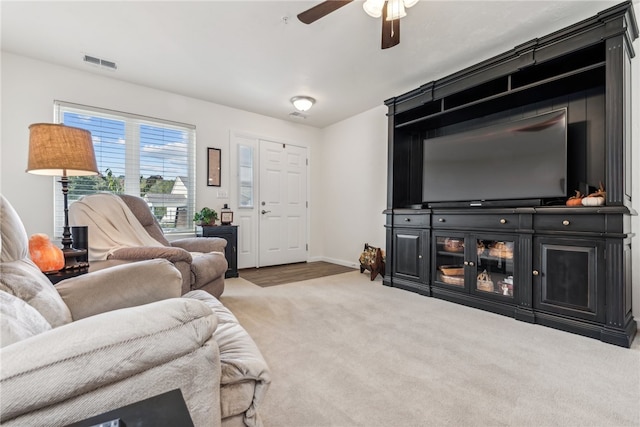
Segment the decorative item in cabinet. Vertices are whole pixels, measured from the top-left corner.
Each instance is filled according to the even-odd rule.
[[[477,256],[479,257],[485,252],[486,248],[483,242],[481,241],[477,241]]]
[[[463,276],[464,274],[464,268],[463,266],[451,265],[444,265],[439,267],[443,275],[448,276]]]
[[[492,281],[490,276],[486,269],[477,276],[477,289],[482,291],[489,292],[494,292],[494,282]]]
[[[460,239],[450,238],[445,238],[444,241],[444,250],[450,252],[463,252],[464,250],[464,241]]]
[[[514,286],[513,281],[513,276],[507,276],[506,278],[502,280],[497,283],[498,288],[502,291],[502,295],[512,297],[513,295]]]
[[[442,274],[441,277],[442,281],[447,284],[457,286],[464,286],[464,276],[451,276]]]
[[[514,246],[513,242],[496,242],[490,246],[489,251],[489,255],[493,257],[499,258],[512,259],[513,257],[513,250]]]

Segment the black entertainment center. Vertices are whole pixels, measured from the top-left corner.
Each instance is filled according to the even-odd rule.
[[[387,266],[384,284],[599,339],[608,343],[629,347],[637,329],[631,309],[631,216],[636,214],[631,207],[631,60],[635,55],[632,44],[639,34],[631,2],[624,2],[584,21],[519,46],[503,54],[384,102],[388,106],[389,142],[386,236]],[[606,189],[605,205],[565,207],[565,200],[577,190],[587,194],[602,184]]]

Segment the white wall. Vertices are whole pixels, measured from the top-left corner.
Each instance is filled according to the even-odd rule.
[[[310,223],[309,260],[329,260],[354,267],[365,242],[384,247],[384,218],[381,213],[386,204],[386,109],[381,106],[324,130],[259,115],[203,101],[115,80],[109,72],[103,76],[62,67],[2,51],[2,84],[0,160],[0,192],[6,196],[21,216],[29,235],[39,232],[53,235],[53,193],[61,188],[52,178],[25,173],[28,151],[28,126],[35,122],[53,122],[53,100],[60,100],[193,124],[197,127],[197,209],[206,206],[218,209],[231,200],[216,197],[219,189],[232,196],[234,189],[230,187],[230,132],[239,132],[308,147],[310,162]],[[207,187],[204,174],[206,167],[206,147],[222,148],[222,187]]]
[[[28,153],[28,126],[35,122],[53,122],[53,100],[60,100],[187,123],[195,125],[197,130],[196,199],[197,208],[208,206],[218,210],[230,200],[217,198],[219,189],[230,194],[234,189],[229,188],[230,176],[229,156],[230,152],[230,129],[239,130],[278,140],[284,140],[308,147],[311,160],[314,152],[320,141],[321,131],[317,128],[275,119],[203,101],[116,80],[110,72],[99,75],[58,66],[3,52],[1,81],[2,85],[2,122],[0,153],[0,190],[10,201],[20,215],[29,235],[38,232],[53,235],[53,191],[60,191],[60,184],[54,182],[52,178],[25,173]],[[206,147],[222,148],[222,187],[206,187]],[[312,254],[323,255],[312,246],[314,231],[311,230],[310,250]]]
[[[314,195],[314,215],[321,215],[313,227],[324,227],[320,244],[326,260],[350,266],[359,266],[358,258],[365,243],[384,248],[385,242],[384,217],[382,213],[386,206],[387,146],[387,129],[386,106],[380,106],[323,129],[322,148],[320,152],[320,176],[312,177],[312,191]]]

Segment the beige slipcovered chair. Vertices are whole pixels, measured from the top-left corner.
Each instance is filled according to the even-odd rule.
[[[224,252],[227,242],[221,238],[185,238],[172,241],[167,240],[157,220],[144,200],[139,197],[127,195],[114,195],[107,192],[85,196],[69,206],[70,225],[88,226],[89,256],[93,270],[126,262],[157,258],[163,258],[173,262],[181,273],[183,279],[182,294],[197,289],[205,290],[217,298],[224,292],[224,277],[228,267]]]
[[[0,194],[0,327],[0,391],[0,424],[10,426],[65,425],[176,389],[180,389],[195,426],[262,427],[258,410],[271,382],[269,368],[255,343],[231,312],[215,298],[202,290],[190,291],[181,298],[182,276],[173,264],[164,258],[120,265],[61,281],[54,287],[29,258],[26,232],[18,216],[9,203]]]

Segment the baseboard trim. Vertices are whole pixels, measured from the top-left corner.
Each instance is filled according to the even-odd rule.
[[[308,262],[317,262],[322,261],[326,262],[356,269],[359,269],[360,264],[355,262],[346,261],[332,258],[319,256],[315,256],[317,257],[309,257],[307,261]]]

